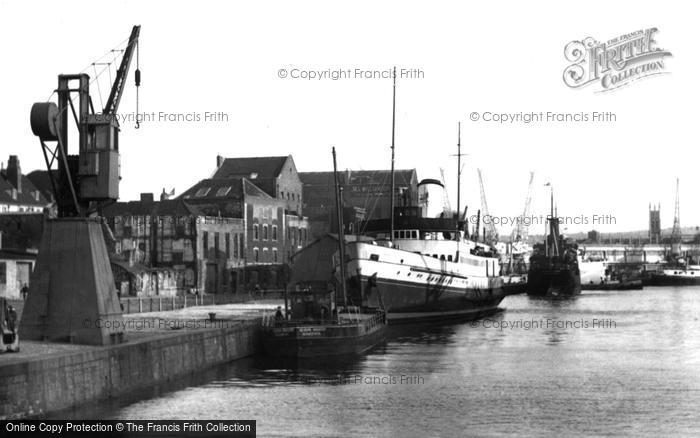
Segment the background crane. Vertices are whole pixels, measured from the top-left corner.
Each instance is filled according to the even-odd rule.
[[[681,250],[680,246],[682,242],[682,235],[680,221],[680,213],[679,190],[679,180],[677,177],[676,182],[676,191],[675,195],[674,216],[672,232],[671,236],[672,250],[672,254],[679,255]]]
[[[530,214],[530,208],[532,200],[532,193],[534,177],[534,172],[530,172],[529,182],[522,215],[516,223],[516,227],[512,230],[511,241],[514,242],[526,241],[528,236],[529,226],[529,220],[527,220]]]
[[[444,168],[441,167],[440,170],[441,178],[441,182],[443,186],[443,212],[446,217],[451,216],[452,212],[451,204],[450,203],[448,193],[446,187]]]
[[[482,207],[481,210],[482,218],[485,230],[484,241],[490,244],[493,244],[497,242],[498,238],[498,233],[496,229],[492,219],[489,213],[482,174],[481,169],[477,169],[479,179],[480,187],[481,203]]]

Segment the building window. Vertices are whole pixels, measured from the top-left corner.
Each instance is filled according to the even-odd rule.
[[[214,257],[219,257],[219,253],[220,233],[216,232],[214,234]]]
[[[268,262],[270,261],[269,257],[269,253],[268,248],[263,248],[263,262]]]
[[[162,242],[161,261],[164,262],[171,262],[172,260],[173,243],[172,239],[164,239]]]
[[[258,248],[254,248],[253,253],[254,251],[254,260],[255,262],[259,262],[259,250]]]
[[[274,225],[272,227],[272,239],[273,241],[277,241],[277,227],[278,226]]]
[[[263,226],[263,240],[268,240],[268,226],[269,225],[265,224]]]
[[[203,257],[206,258],[208,254],[209,244],[208,232],[204,230],[202,239],[203,251]]]
[[[5,284],[7,283],[6,272],[7,270],[6,265],[7,267],[6,262],[0,262],[0,284]]]
[[[188,262],[194,261],[194,253],[192,247],[192,241],[188,239],[184,239],[183,246],[183,261]]]
[[[218,197],[223,197],[227,195],[231,190],[231,186],[226,186],[228,187],[222,187],[217,190],[216,195]]]
[[[277,263],[278,261],[278,250],[275,248],[273,248],[273,262]]]
[[[253,240],[259,240],[259,231],[258,224],[254,224],[253,227]]]
[[[210,190],[211,189],[207,187],[203,187],[198,190],[197,191],[195,194],[196,197],[202,197],[206,196],[209,192]]]
[[[239,240],[239,236],[237,233],[235,234],[234,235],[233,254],[234,258],[238,258],[239,257],[238,248]]]
[[[225,250],[226,258],[229,259],[231,258],[230,243],[230,233],[225,233]]]
[[[239,253],[241,258],[245,258],[245,245],[244,238],[243,234],[240,234],[239,237]]]
[[[283,199],[284,199],[284,195],[285,196],[283,191],[281,191],[280,194],[280,198]]]

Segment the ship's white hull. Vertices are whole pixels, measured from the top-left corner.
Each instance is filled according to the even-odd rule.
[[[496,258],[479,257],[455,253],[452,259],[460,262],[443,260],[421,253],[361,242],[347,244],[346,272],[350,281],[349,296],[353,303],[385,308],[390,322],[417,320],[440,320],[452,318],[473,319],[495,311],[504,297],[503,280],[498,274],[498,262]],[[439,251],[433,246],[432,251]]]

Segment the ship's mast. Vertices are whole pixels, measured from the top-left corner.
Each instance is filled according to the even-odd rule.
[[[393,88],[392,111],[392,129],[391,152],[391,189],[390,200],[391,198],[390,207],[390,239],[393,243],[394,235],[394,225],[395,191],[395,140],[395,121],[396,99],[396,67],[393,68]]]
[[[462,157],[461,150],[461,122],[458,122],[458,137],[457,150],[458,148],[457,155],[457,208],[456,210],[459,219],[460,210],[461,190],[460,192],[461,184],[461,155]]]
[[[339,286],[342,293],[344,307],[347,307],[346,282],[345,249],[345,245],[343,225],[341,193],[337,172],[336,155],[334,146],[332,149],[334,174],[336,212],[337,218],[339,249],[340,279]],[[337,288],[335,300],[337,301]]]
[[[461,162],[461,122],[458,122],[458,131],[457,154],[457,206],[456,213],[457,217],[456,224],[455,239],[457,243],[456,257],[456,261],[459,262],[460,258],[459,250],[460,232],[460,214],[461,210],[460,207],[461,193],[460,189],[461,185],[461,169],[462,171]]]

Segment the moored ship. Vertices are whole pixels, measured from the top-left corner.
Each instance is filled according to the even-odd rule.
[[[267,354],[272,356],[306,358],[354,354],[359,354],[372,348],[384,339],[387,320],[385,308],[370,308],[366,306],[349,306],[346,290],[347,280],[344,261],[345,241],[341,211],[341,196],[338,183],[335,148],[333,150],[336,208],[339,234],[337,240],[339,264],[337,271],[337,288],[330,282],[324,284],[322,276],[319,286],[318,275],[301,275],[302,280],[296,283],[297,290],[292,292],[290,304],[285,293],[285,313],[279,308],[274,318],[265,319],[263,333],[263,345]],[[316,252],[313,251],[300,255],[298,270],[305,271],[304,267],[310,263]],[[291,312],[288,319],[287,310],[291,304]],[[337,302],[342,298],[342,306]],[[316,264],[323,261],[316,260]]]
[[[548,218],[548,232],[543,243],[535,245],[530,261],[527,283],[527,295],[552,297],[577,295],[581,293],[581,282],[576,245],[566,241],[559,231],[559,220],[554,211],[553,194],[551,200],[551,212]]]
[[[679,266],[666,268],[659,272],[652,272],[646,280],[645,278],[645,285],[656,286],[672,286],[695,285],[700,285],[700,266],[696,265],[681,265]]]
[[[490,246],[471,240],[463,230],[464,223],[454,218],[430,218],[420,216],[420,207],[401,207],[396,209],[393,234],[389,218],[368,221],[365,225],[365,234],[374,237],[375,241],[367,242],[358,241],[346,244],[346,261],[348,280],[348,297],[351,303],[369,307],[379,307],[386,310],[389,323],[405,322],[416,320],[474,319],[497,311],[498,306],[505,296],[498,259]]]
[[[383,309],[390,324],[418,320],[472,319],[495,312],[505,296],[498,257],[490,246],[471,239],[467,232],[466,215],[460,220],[461,133],[459,123],[457,139],[457,214],[445,210],[439,217],[428,217],[427,206],[406,206],[395,208],[396,191],[394,174],[395,156],[396,72],[394,68],[391,156],[391,178],[389,218],[366,220],[361,227],[364,236],[373,240],[350,242],[334,258],[335,272],[347,272],[347,297],[350,304]],[[434,180],[424,180],[423,184],[438,184],[444,190],[444,185]],[[480,230],[477,223],[475,236]]]
[[[384,339],[386,322],[385,313],[380,309],[371,309],[352,306],[337,306],[332,291],[319,292],[309,289],[292,292],[289,300],[290,318],[285,318],[283,312],[272,318],[266,318],[263,323],[263,349],[268,356],[305,358],[360,354],[372,348]]]

